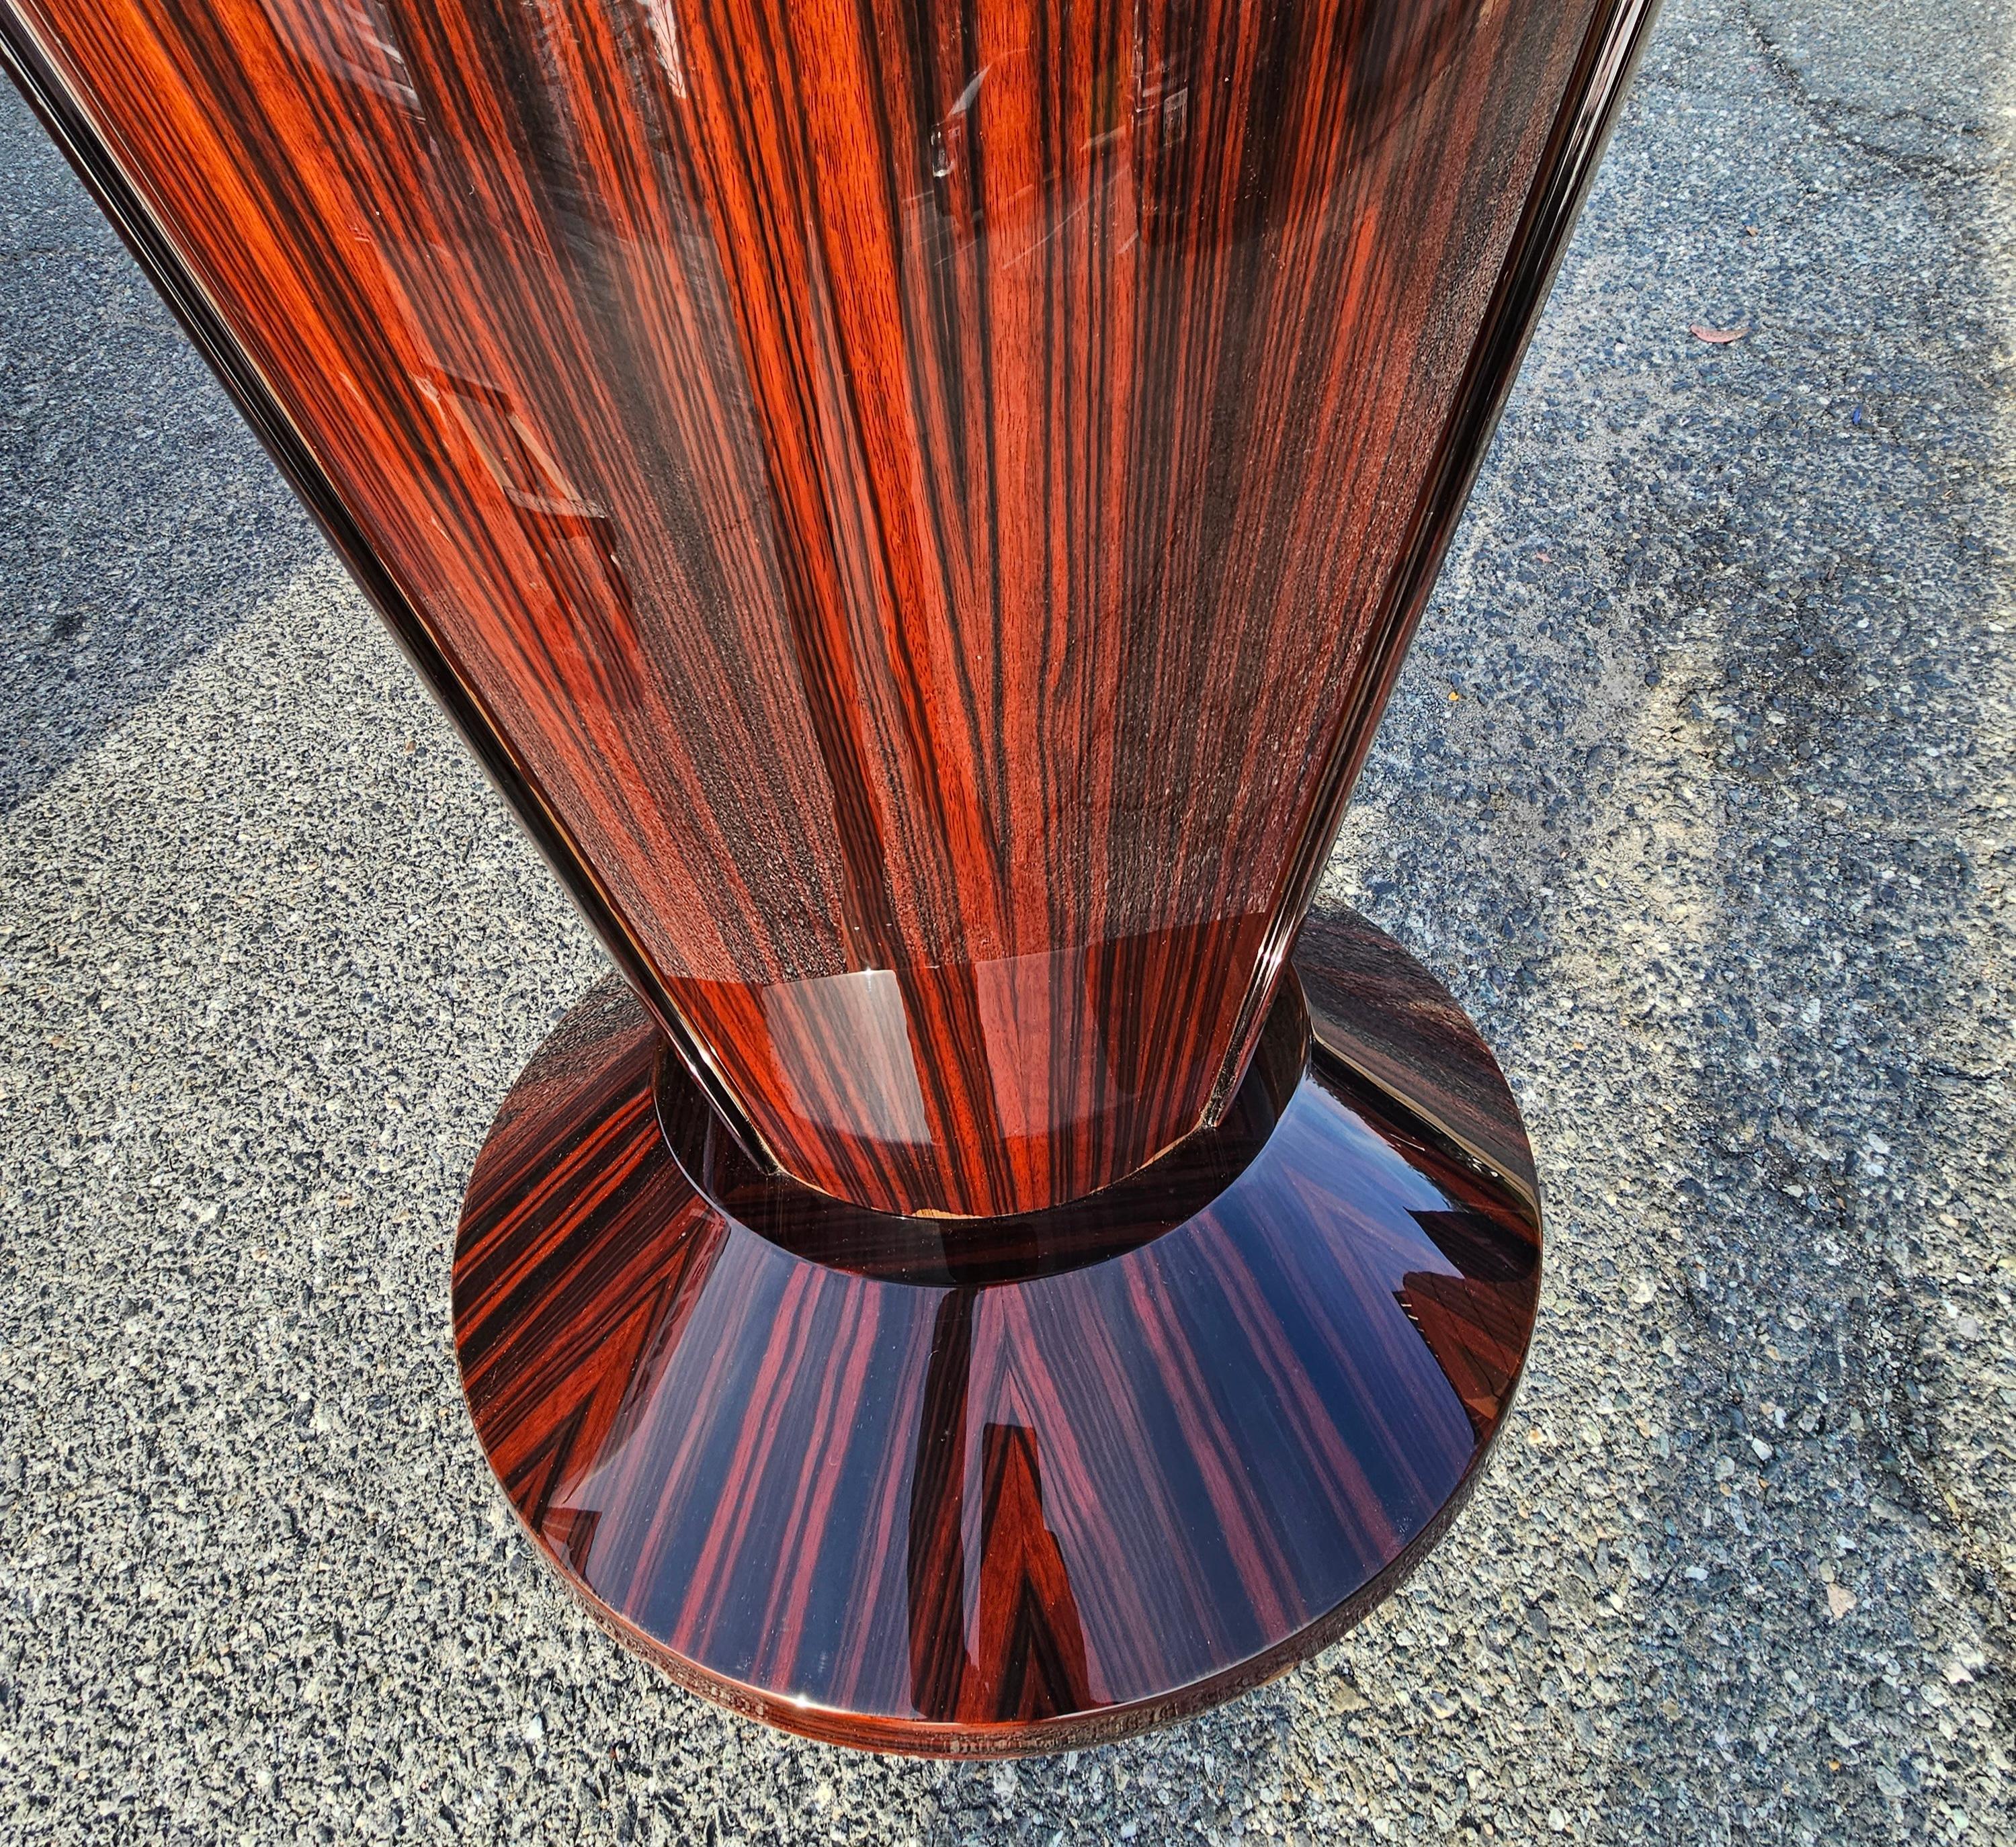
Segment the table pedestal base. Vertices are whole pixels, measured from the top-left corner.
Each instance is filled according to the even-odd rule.
[[[605,1628],[689,1687],[750,1716],[837,1743],[922,1754],[1003,1755],[1086,1745],[1161,1723],[1249,1688],[1327,1644],[1399,1585],[1462,1505],[1507,1412],[1536,1311],[1540,1240],[1533,1168],[1517,1109],[1489,1053],[1448,994],[1387,938],[1349,913],[1310,920],[1246,1083],[1222,1125],[1193,1136],[1136,1176],[1073,1206],[1011,1221],[902,1219],[862,1212],[755,1169],[724,1136],[625,988],[605,982],[572,1011],[512,1089],[473,1174],[454,1265],[455,1335],[477,1432],[508,1496],[548,1558]]]

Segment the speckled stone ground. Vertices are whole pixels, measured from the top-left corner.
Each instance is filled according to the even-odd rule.
[[[449,1245],[462,1179],[512,1074],[599,967],[586,935],[22,110],[0,110],[0,1841],[661,1840],[951,1842],[1377,1838],[1795,1842],[2016,1838],[2010,1657],[2016,1545],[2011,954],[2016,628],[2016,20],[2001,0],[1674,0],[1549,313],[1328,878],[1441,971],[1483,1024],[1526,1100],[1547,1184],[1552,1258],[1535,1363],[1504,1449],[1456,1532],[1400,1597],[1323,1658],[1219,1713],[1124,1748],[995,1770],[877,1762],[785,1741],[678,1694],[596,1634],[533,1561],[482,1466],[458,1398],[445,1321]],[[1728,347],[1694,340],[1693,322],[1753,329]]]

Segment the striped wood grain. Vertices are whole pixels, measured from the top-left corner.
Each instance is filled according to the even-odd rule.
[[[1636,0],[0,0],[11,62],[337,538],[723,1112],[758,1153],[820,1190],[878,1210],[979,1215],[1042,1210],[1132,1172],[1229,1102],[1258,1039],[1287,942],[1579,198],[1651,9]]]

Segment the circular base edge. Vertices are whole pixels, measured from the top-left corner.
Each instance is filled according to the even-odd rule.
[[[455,1259],[455,1332],[471,1412],[485,1455],[543,1556],[598,1625],[682,1686],[729,1709],[820,1741],[904,1755],[992,1758],[1082,1748],[1169,1723],[1252,1689],[1330,1644],[1394,1591],[1442,1536],[1474,1489],[1517,1386],[1538,1304],[1538,1189],[1518,1112],[1491,1056],[1448,993],[1384,935],[1348,913],[1311,920],[1294,959],[1308,1017],[1305,1068],[1247,1168],[1190,1217],[1075,1268],[970,1282],[851,1271],[756,1234],[694,1186],[660,1130],[660,1043],[628,989],[607,981],[571,1010],[513,1087],[472,1176]],[[808,1479],[848,1507],[880,1510],[861,1534],[805,1518]],[[1059,1381],[1071,1355],[1098,1348],[1103,1375]],[[782,1384],[757,1363],[795,1341]],[[851,1374],[830,1356],[875,1347]],[[1393,1210],[1395,1190],[1438,1203]]]

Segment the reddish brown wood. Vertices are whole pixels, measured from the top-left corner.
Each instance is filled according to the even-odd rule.
[[[1351,916],[1313,919],[1227,1124],[1204,1132],[1106,1195],[988,1230],[865,1215],[789,1182],[733,1173],[761,1231],[693,1186],[653,1124],[659,1039],[640,1006],[613,981],[582,1003],[512,1091],[473,1176],[455,1264],[455,1331],[477,1430],[506,1491],[553,1564],[607,1626],[696,1690],[771,1722],[836,1741],[904,1751],[985,1755],[1059,1748],[1119,1736],[1222,1699],[1321,1647],[1396,1585],[1460,1505],[1503,1420],[1535,1319],[1540,1255],[1534,1173],[1516,1109],[1488,1053],[1445,992],[1388,940]],[[826,1261],[823,1215],[851,1215],[852,1266]],[[689,1081],[669,1065],[656,1088],[675,1139]]]
[[[463,723],[710,1096],[758,1160],[865,1208],[956,1215],[1029,1213],[1131,1174],[1229,1102],[1258,1039],[1283,955],[1588,173],[1650,6],[1637,0],[0,0],[10,59]]]
[[[478,1433],[527,1525],[602,1621],[694,1687],[799,1730],[896,1749],[997,1753],[1112,1737],[1225,1697],[1323,1644],[1394,1586],[1453,1517],[1503,1418],[1533,1323],[1539,1219],[1524,1131],[1489,1056],[1447,995],[1362,924],[1316,925],[1285,980],[1287,949],[1644,34],[1651,0],[0,0],[0,52],[561,874],[633,985],[585,1002],[514,1088],[473,1178],[455,1272],[456,1339]]]

